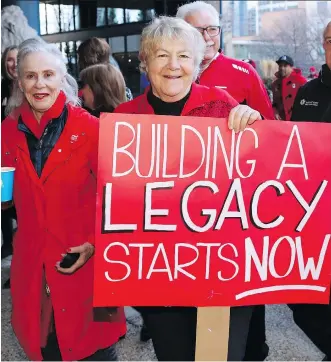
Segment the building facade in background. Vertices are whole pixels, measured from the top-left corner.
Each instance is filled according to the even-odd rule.
[[[150,22],[155,15],[175,15],[178,6],[194,0],[2,0],[1,6],[18,5],[23,11],[28,20],[30,26],[35,29],[45,41],[55,43],[59,48],[66,59],[69,72],[77,78],[79,73],[77,65],[77,50],[81,42],[91,37],[98,37],[106,39],[111,47],[113,55],[119,65],[128,85],[135,96],[140,93],[140,78],[138,54],[142,29]],[[283,53],[288,54],[297,59],[303,69],[311,65],[319,66],[319,60],[323,54],[323,50],[320,40],[320,34],[327,21],[327,13],[331,21],[331,1],[324,0],[310,1],[292,1],[288,0],[276,1],[215,0],[206,2],[214,6],[221,16],[221,47],[226,55],[240,59],[250,58],[258,62],[268,59],[277,59]],[[287,18],[294,19],[293,26],[282,25],[282,30],[277,24]],[[296,39],[292,39],[294,30],[298,34]],[[296,16],[296,11],[305,16]],[[312,38],[314,31],[317,38]],[[311,56],[308,60],[308,51]],[[313,45],[317,49],[311,49]],[[307,24],[306,29],[303,24]]]
[[[79,71],[77,64],[77,50],[81,42],[91,37],[98,37],[106,39],[111,47],[113,55],[119,65],[128,85],[135,96],[140,93],[140,78],[138,54],[142,29],[150,22],[155,15],[175,15],[179,5],[192,1],[178,0],[3,0],[1,6],[17,5],[21,8],[28,19],[29,25],[37,30],[41,37],[46,41],[57,45],[66,59],[69,72],[77,78]],[[217,10],[221,12],[221,0],[209,1]]]
[[[300,7],[304,6],[305,1],[277,0],[279,1],[273,0],[271,1],[258,1],[257,9],[258,19],[257,35],[261,32],[262,26],[261,20],[264,13],[277,12],[286,10],[291,9],[296,9]]]
[[[232,1],[231,0],[232,22],[232,33],[235,37],[248,35],[248,6],[247,1],[243,1],[236,0]]]
[[[248,10],[248,21],[247,19],[248,26],[248,30],[247,34],[248,36],[252,36],[257,35],[258,31],[258,25],[259,27],[258,20],[258,11],[257,7],[252,7],[252,8]]]

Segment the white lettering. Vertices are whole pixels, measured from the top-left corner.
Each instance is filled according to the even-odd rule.
[[[281,177],[283,170],[285,167],[292,168],[302,168],[304,173],[305,179],[308,180],[308,174],[305,157],[303,149],[302,143],[297,125],[294,125],[289,139],[283,159],[277,177],[278,180]],[[294,136],[296,137],[298,144],[300,154],[301,158],[301,162],[300,164],[296,164],[286,163],[289,152],[292,145],[293,140]]]

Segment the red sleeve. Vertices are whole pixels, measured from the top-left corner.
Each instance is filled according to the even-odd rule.
[[[301,75],[300,77],[300,81],[299,81],[301,86],[307,83],[307,79]]]
[[[90,159],[90,165],[92,173],[97,177],[98,165],[98,158],[99,136],[99,119],[93,116],[89,115],[89,126],[90,148],[90,153],[89,151]]]
[[[126,113],[130,114],[131,112],[131,102],[133,101],[130,101],[123,103],[117,106],[113,112],[114,113]]]
[[[239,104],[237,100],[229,93],[226,90],[215,87],[214,87],[210,89],[212,89],[216,95],[216,97],[214,94],[214,97],[226,103],[230,108],[230,110],[235,107]]]
[[[83,109],[80,110],[81,114],[78,114],[80,121],[85,123],[84,130],[85,128],[88,138],[89,145],[88,146],[88,155],[89,159],[90,167],[93,177],[97,180],[98,164],[98,154],[99,132],[99,119],[91,115]],[[90,223],[86,222],[84,226],[86,229],[87,239],[86,241],[95,246],[95,233],[90,231],[94,229],[95,221],[93,220],[92,226]],[[96,215],[96,200],[94,206],[93,214]]]
[[[262,80],[254,68],[250,66],[250,72],[251,76],[250,83],[250,91],[248,95],[247,103],[250,107],[259,112],[266,119],[274,119],[274,115],[270,99],[267,92]]]

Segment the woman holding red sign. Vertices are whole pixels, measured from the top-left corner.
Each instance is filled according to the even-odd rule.
[[[115,109],[117,113],[140,114],[151,114],[175,116],[188,116],[228,118],[228,126],[237,132],[243,130],[248,125],[261,118],[260,113],[245,105],[239,105],[225,90],[197,85],[195,81],[199,73],[199,66],[203,58],[206,45],[200,32],[181,19],[168,17],[159,17],[143,30],[140,50],[141,70],[146,73],[151,85],[146,89],[144,94],[127,103],[122,104]],[[196,324],[197,320],[197,309],[190,307],[139,307],[152,339],[158,360],[179,361],[193,361],[195,357]],[[242,360],[244,356],[248,329],[252,311],[252,307],[231,308],[229,349],[228,360]]]

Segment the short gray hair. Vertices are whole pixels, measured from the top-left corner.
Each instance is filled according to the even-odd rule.
[[[143,29],[139,54],[140,64],[140,70],[146,74],[146,63],[149,57],[153,55],[158,47],[165,39],[172,40],[177,39],[181,41],[187,41],[194,57],[195,68],[194,77],[195,81],[200,71],[200,65],[204,56],[206,45],[204,40],[200,32],[182,19],[172,17],[163,16],[154,19],[148,26]]]
[[[18,81],[22,76],[22,66],[26,57],[31,53],[40,52],[50,53],[58,63],[60,71],[64,77],[62,90],[66,96],[66,103],[70,103],[74,105],[79,105],[80,102],[78,96],[78,86],[76,80],[68,73],[64,59],[59,49],[53,44],[46,43],[46,42],[39,38],[33,38],[26,40],[19,46],[18,51],[17,63],[18,79],[14,84],[12,96],[9,99],[6,109],[6,114],[10,113],[14,109],[20,106],[23,102],[24,98],[24,94],[19,88]]]
[[[331,29],[331,21],[329,22],[328,23],[325,28],[323,32],[323,40],[325,41],[326,40],[326,36],[329,26]]]
[[[217,11],[215,7],[203,1],[196,1],[191,3],[185,4],[179,7],[177,11],[176,17],[186,20],[185,19],[187,16],[200,11],[204,11],[209,12],[217,21],[219,26],[220,22],[220,15]]]

